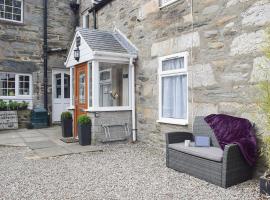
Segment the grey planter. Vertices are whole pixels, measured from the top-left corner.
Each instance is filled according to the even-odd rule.
[[[67,137],[71,137],[73,136],[73,132],[72,129],[73,131],[72,124],[72,119],[62,119],[61,121],[62,133],[62,137],[66,138]]]
[[[260,177],[260,192],[261,194],[269,196],[270,194],[270,175],[266,175],[268,176],[264,176]]]
[[[83,146],[90,145],[91,143],[91,124],[79,124],[78,122],[78,130],[79,144]]]

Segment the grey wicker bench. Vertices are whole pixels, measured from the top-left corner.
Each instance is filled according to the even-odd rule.
[[[183,132],[171,132],[166,134],[166,166],[180,172],[186,173],[209,182],[225,188],[243,182],[252,178],[253,168],[249,166],[242,155],[238,146],[234,144],[226,145],[224,151],[222,151],[212,130],[204,120],[204,117],[195,117],[194,124],[193,133]],[[186,140],[194,141],[194,135],[205,135],[211,137],[211,147],[185,147],[183,143]]]

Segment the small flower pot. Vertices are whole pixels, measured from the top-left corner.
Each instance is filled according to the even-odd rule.
[[[260,178],[260,193],[264,195],[270,196],[270,174],[266,174],[268,175],[265,175],[261,177]]]
[[[90,122],[89,124],[82,124],[78,123],[78,130],[79,144],[83,146],[90,145],[91,143],[91,126]]]
[[[73,131],[72,126],[72,119],[62,119],[61,121],[62,133],[62,137],[66,138],[67,137],[71,137],[73,136],[72,129]]]

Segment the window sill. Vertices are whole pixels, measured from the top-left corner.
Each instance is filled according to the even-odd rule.
[[[183,120],[169,119],[160,119],[156,121],[158,122],[156,123],[160,123],[169,124],[178,125],[187,126],[188,124],[188,120]]]
[[[159,6],[159,9],[161,9],[170,5],[178,1],[179,0],[174,0],[172,1]]]
[[[7,100],[32,100],[33,99],[32,96],[0,96],[0,99]]]
[[[75,107],[73,106],[71,106],[66,109],[70,110],[75,110]]]
[[[20,21],[9,20],[7,19],[0,18],[0,23],[11,24],[15,25],[24,26],[25,25],[23,21],[20,22]]]
[[[118,111],[131,111],[132,109],[133,108],[126,106],[122,106],[124,107],[103,107],[93,108],[89,108],[84,111],[88,112],[103,112]]]

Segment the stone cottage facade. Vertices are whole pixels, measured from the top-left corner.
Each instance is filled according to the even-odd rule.
[[[180,0],[128,0],[124,1],[118,0],[113,0],[97,12],[97,25],[98,29],[110,31],[116,28],[123,32],[127,37],[138,49],[138,58],[135,66],[136,74],[136,117],[138,139],[142,141],[164,145],[164,132],[179,130],[192,130],[192,123],[195,116],[216,113],[224,113],[247,118],[256,123],[257,127],[262,131],[264,122],[263,117],[257,106],[258,90],[255,85],[264,78],[260,68],[261,63],[268,63],[260,51],[265,40],[265,32],[270,23],[270,0],[264,0]],[[182,77],[182,81],[187,78],[186,84],[182,85],[182,91],[187,87],[186,93],[181,95],[187,97],[187,108],[181,108],[187,120],[171,122],[160,118],[165,112],[162,107],[166,97],[165,86],[161,86],[164,74],[160,69],[166,69],[165,60],[179,56],[185,59],[184,64],[180,66],[179,73]],[[92,29],[94,24],[92,13],[88,15],[87,10],[92,7],[92,0],[83,0],[80,6],[80,25]]]
[[[1,84],[1,91],[0,98],[6,100],[26,101],[30,103],[30,108],[39,106],[43,107],[43,40],[43,0],[17,0],[13,1],[5,0],[0,0],[0,68],[1,78],[6,81],[5,77],[10,75],[11,82],[8,89],[5,83]],[[64,69],[64,63],[68,46],[74,33],[75,21],[74,13],[71,9],[69,0],[60,1],[54,0],[50,0],[48,3],[48,64],[48,91],[49,111],[52,112],[52,70],[57,69]],[[16,82],[12,84],[13,76],[15,76]],[[53,50],[58,48],[58,52]]]

